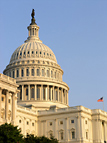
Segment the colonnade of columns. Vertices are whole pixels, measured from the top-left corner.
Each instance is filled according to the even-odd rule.
[[[4,109],[5,113],[5,119],[7,123],[8,121],[9,109],[9,105],[10,95],[11,97],[11,101],[12,99],[11,106],[11,114],[12,116],[11,115],[12,120],[10,120],[14,122],[16,114],[15,116],[15,109],[16,109],[15,105],[16,101],[15,103],[16,99],[16,96],[15,98],[16,93],[14,93],[2,88],[0,88],[0,121],[1,119],[1,113],[2,107]],[[5,91],[5,96],[4,100],[2,96],[3,94],[4,96],[3,91]],[[4,104],[4,105],[3,107],[2,102],[6,102]],[[3,99],[3,101],[1,100]]]
[[[23,100],[21,101],[28,100],[43,100],[56,102],[60,102],[68,105],[68,90],[65,89],[57,86],[43,85],[37,85],[39,84],[32,85],[28,84],[30,85],[23,85],[19,87],[20,91],[21,91],[19,97],[18,101],[19,100]],[[32,90],[33,88],[33,92]]]

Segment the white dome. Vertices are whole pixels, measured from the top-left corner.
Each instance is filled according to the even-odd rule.
[[[40,60],[38,59],[43,58],[44,61],[45,59],[51,61],[56,62],[57,64],[56,58],[54,54],[51,49],[47,46],[40,42],[30,40],[26,42],[17,48],[12,55],[10,61],[10,63],[20,60],[24,60],[23,61],[27,59],[28,60],[33,59],[35,59]]]

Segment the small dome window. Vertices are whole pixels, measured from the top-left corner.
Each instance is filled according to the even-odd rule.
[[[51,57],[51,54],[50,55]]]
[[[32,51],[32,54],[34,54],[34,51]]]
[[[22,55],[22,52],[19,54]]]
[[[29,50],[28,53],[29,55]]]
[[[41,55],[41,50],[40,53]]]
[[[47,57],[49,55],[47,52]]]
[[[44,54],[45,56],[45,51]]]
[[[37,50],[36,53],[37,55]]]
[[[18,57],[18,52],[17,55]]]
[[[25,51],[24,54],[25,56]]]

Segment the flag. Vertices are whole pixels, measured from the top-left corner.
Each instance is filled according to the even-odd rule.
[[[103,102],[103,97],[101,97],[101,98],[96,101],[98,102]]]

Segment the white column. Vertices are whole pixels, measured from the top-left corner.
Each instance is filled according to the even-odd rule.
[[[6,95],[5,104],[5,117],[7,123],[8,117],[8,105],[9,95],[9,91],[6,91]]]
[[[35,85],[35,100],[37,100],[37,85]]]
[[[0,87],[0,121],[1,119],[1,101],[2,93],[2,89]]]
[[[16,110],[15,103],[15,97],[16,93],[15,93],[13,94],[12,95],[12,120],[14,121],[16,116],[15,113],[15,108]]]
[[[22,85],[22,101],[25,100],[24,95],[24,85]]]
[[[30,93],[30,83],[28,86],[28,100],[32,99],[31,98]]]

